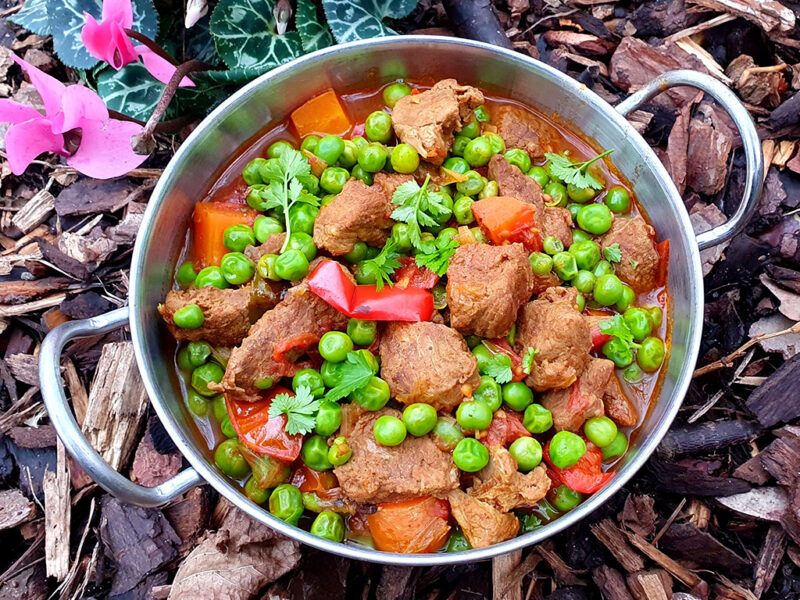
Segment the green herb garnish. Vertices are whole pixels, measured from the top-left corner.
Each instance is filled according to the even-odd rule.
[[[446,236],[435,239],[436,240],[427,244],[422,244],[424,249],[416,254],[416,264],[420,267],[426,267],[435,273],[439,276],[444,276],[449,266],[451,258],[460,244],[451,237]]]
[[[603,252],[605,259],[611,262],[615,262],[619,263],[621,260],[621,252],[618,242],[604,248]]]
[[[445,204],[445,196],[440,193],[427,190],[431,176],[427,176],[421,188],[413,179],[399,186],[393,194],[392,203],[399,206],[390,214],[393,220],[402,222],[408,225],[409,238],[415,249],[424,250],[421,238],[421,227],[435,227],[439,224],[433,216],[441,217],[449,214],[450,210]]]
[[[341,363],[341,382],[337,385],[329,390],[325,395],[325,399],[331,401],[337,401],[345,397],[368,384],[371,378],[375,375],[375,371],[363,355],[360,352],[352,351],[347,354],[345,362]]]
[[[615,314],[612,318],[599,321],[598,325],[601,332],[607,335],[616,337],[630,348],[639,348],[640,344],[636,343],[632,332],[629,327],[620,314]]]
[[[583,189],[589,187],[598,190],[603,189],[603,183],[598,180],[595,176],[588,172],[588,167],[596,161],[612,153],[614,150],[608,150],[591,159],[578,163],[574,163],[568,158],[562,155],[551,153],[546,153],[545,156],[550,162],[549,170],[555,176],[563,180],[565,184],[571,184],[578,188]]]
[[[299,434],[304,435],[312,431],[316,424],[315,414],[319,409],[319,401],[315,399],[308,386],[299,386],[294,395],[284,393],[276,395],[272,400],[268,413],[270,418],[276,418],[283,414],[287,415],[286,432],[291,435]]]
[[[373,258],[362,261],[360,268],[363,273],[374,273],[376,277],[376,287],[379,292],[385,283],[391,287],[393,284],[391,277],[396,269],[402,265],[396,259],[402,255],[396,251],[396,244],[392,238],[389,238],[379,254]]]
[[[533,362],[535,357],[540,351],[536,349],[528,347],[525,352],[522,359],[522,368],[524,373],[529,375],[532,368]]]
[[[485,367],[484,374],[493,378],[497,383],[502,384],[510,382],[513,378],[512,362],[510,357],[504,354],[495,354]]]

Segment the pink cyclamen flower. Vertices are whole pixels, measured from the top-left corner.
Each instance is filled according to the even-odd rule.
[[[84,12],[86,22],[81,32],[81,38],[88,52],[94,57],[104,61],[117,70],[141,58],[146,69],[159,81],[167,83],[176,70],[175,66],[145,46],[134,46],[124,29],[131,29],[133,22],[133,12],[131,0],[103,0],[102,19],[100,23],[91,15]],[[178,87],[191,87],[195,85],[188,77],[184,77]]]
[[[144,128],[136,123],[111,119],[103,100],[91,89],[78,85],[67,86],[13,54],[13,59],[25,70],[41,98],[45,108],[45,115],[33,108],[10,100],[0,99],[0,122],[11,123],[4,139],[10,170],[19,176],[37,156],[45,152],[53,152],[65,157],[68,164],[85,175],[100,179],[106,179],[123,175],[141,164],[148,157],[133,153],[130,140]],[[65,135],[80,142],[75,152],[68,152]]]

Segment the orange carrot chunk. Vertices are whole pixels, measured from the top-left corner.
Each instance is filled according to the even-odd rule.
[[[320,135],[345,135],[350,129],[352,124],[335,92],[331,89],[309,100],[291,113],[291,120],[300,138],[313,134]]]
[[[218,266],[222,258],[228,251],[223,242],[225,229],[233,225],[244,224],[252,226],[255,219],[260,213],[242,204],[227,202],[200,202],[195,207],[193,218],[193,257],[195,269],[199,270],[208,266]]]

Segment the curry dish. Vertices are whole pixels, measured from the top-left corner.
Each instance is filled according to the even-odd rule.
[[[510,99],[495,97],[447,78],[429,87],[398,81],[377,89],[341,95],[331,90],[309,100],[245,151],[194,210],[184,261],[176,270],[175,285],[158,309],[177,344],[176,366],[184,383],[185,401],[222,472],[239,482],[248,498],[279,518],[331,541],[367,544],[388,552],[421,553],[486,547],[530,531],[568,511],[607,484],[655,395],[659,372],[667,354],[666,332],[668,240],[658,241],[626,183],[612,167],[613,148],[599,153],[576,132]]]

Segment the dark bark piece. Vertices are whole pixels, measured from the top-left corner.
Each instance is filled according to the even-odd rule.
[[[630,532],[626,535],[632,544],[660,566],[669,572],[687,586],[693,588],[703,583],[703,580],[690,570],[685,568],[663,552],[653,546],[644,539],[634,533]]]
[[[20,448],[37,449],[55,447],[57,439],[56,432],[52,425],[42,425],[38,427],[31,427],[27,426],[21,427],[14,427],[9,431],[9,435]]]
[[[633,549],[628,542],[622,530],[616,526],[610,518],[606,518],[601,521],[590,526],[591,531],[596,538],[600,541],[626,571],[631,572],[635,572],[644,569],[644,562],[640,554]]]
[[[722,570],[731,576],[735,576],[750,565],[750,561],[740,556],[706,531],[701,530],[689,523],[673,523],[659,541],[660,548],[675,558],[682,560],[686,564],[690,564],[716,571]]]
[[[382,568],[380,578],[376,592],[376,600],[409,600],[415,597],[415,588],[414,581],[419,575],[419,569],[412,569],[405,567],[387,565]],[[326,598],[331,597],[326,594]]]
[[[800,416],[800,396],[797,392],[797,382],[800,377],[800,354],[793,357],[778,368],[762,385],[755,389],[746,402],[747,407],[764,427],[771,427],[777,424],[788,422]]]
[[[737,467],[733,473],[734,476],[757,485],[764,485],[770,480],[770,474],[764,468],[761,461],[760,455],[756,455]]]
[[[697,21],[697,15],[686,11],[685,0],[652,0],[640,4],[633,12],[630,17],[630,21],[636,29],[636,34],[641,37],[647,37],[652,36],[665,37],[692,25]]]
[[[42,238],[35,238],[44,258],[51,263],[64,272],[80,280],[87,280],[93,270],[90,265],[85,264],[67,255],[54,245]]]
[[[726,182],[728,171],[728,160],[733,140],[732,134],[725,124],[721,123],[714,124],[709,120],[700,120],[699,115],[690,121],[688,130],[689,138],[687,150],[687,183],[690,188],[700,193],[711,195],[715,194],[722,190]]]
[[[655,534],[655,528],[656,514],[654,510],[654,498],[650,496],[638,495],[631,494],[626,499],[622,514],[620,516],[620,522],[626,528],[646,538]]]
[[[668,493],[685,495],[721,497],[747,492],[751,489],[749,484],[740,479],[715,476],[711,473],[719,468],[719,463],[686,459],[676,463],[666,462],[657,458],[651,458],[647,466],[648,471],[651,476],[652,483],[657,490]]]
[[[89,291],[77,295],[64,301],[60,306],[61,311],[70,318],[75,319],[84,319],[93,317],[102,314],[111,310],[113,306],[110,301],[93,291]]]
[[[196,545],[197,541],[206,529],[210,514],[210,508],[208,496],[204,487],[198,487],[189,491],[180,499],[170,504],[162,510],[182,542],[178,549],[179,555],[184,557]]]
[[[181,470],[182,462],[182,457],[179,452],[159,453],[154,444],[151,423],[158,418],[153,415],[148,424],[147,431],[141,440],[135,452],[131,469],[131,480],[146,487],[154,487],[175,476]]]
[[[26,565],[22,568],[17,570],[17,574],[10,578],[0,583],[0,597],[4,600],[45,600],[48,596],[47,577],[43,561],[33,565]]]
[[[769,589],[782,560],[787,546],[787,540],[786,535],[783,530],[779,525],[772,525],[769,529],[762,545],[754,570],[754,576],[755,582],[753,588],[753,593],[758,599],[767,590]]]
[[[136,184],[126,179],[106,180],[98,180],[87,178],[83,178],[60,191],[54,203],[56,212],[60,217],[93,214],[111,213],[121,209],[128,201],[131,194],[138,188]]]
[[[506,48],[511,48],[511,43],[493,13],[490,0],[444,0],[443,4],[453,27],[458,34],[464,37],[481,41]]]
[[[43,295],[62,290],[67,289],[73,281],[69,279],[61,277],[45,277],[45,278],[33,280],[12,280],[0,282],[0,304],[21,304],[35,299]]]
[[[561,585],[568,586],[581,585],[585,585],[584,580],[577,576],[571,567],[565,563],[561,557],[555,551],[555,547],[552,541],[548,540],[538,545],[535,550],[548,564],[553,572],[554,579]]]
[[[29,449],[18,446],[10,437],[5,437],[6,446],[13,457],[18,467],[18,486],[25,495],[29,497],[36,496],[42,504],[44,500],[43,491],[43,478],[46,471],[56,472],[56,451],[54,447],[46,448]]]
[[[628,589],[623,576],[620,572],[606,565],[601,565],[592,571],[592,578],[595,583],[603,594],[609,600],[634,600]]]
[[[800,122],[800,91],[791,96],[774,109],[765,124],[773,130],[777,130],[794,125]]]
[[[301,598],[305,600],[345,600],[347,579],[351,562],[341,557],[335,557],[318,550],[307,548],[304,552],[304,557],[302,563],[292,576],[287,589],[291,598]],[[405,586],[418,569],[384,566],[381,572],[380,582],[376,591],[377,600],[397,599],[402,600],[413,596],[414,586]]]
[[[763,430],[758,424],[736,420],[734,421],[717,421],[671,429],[664,438],[658,448],[658,454],[665,458],[669,458],[705,452],[713,452],[721,448],[749,441],[756,438]]]

